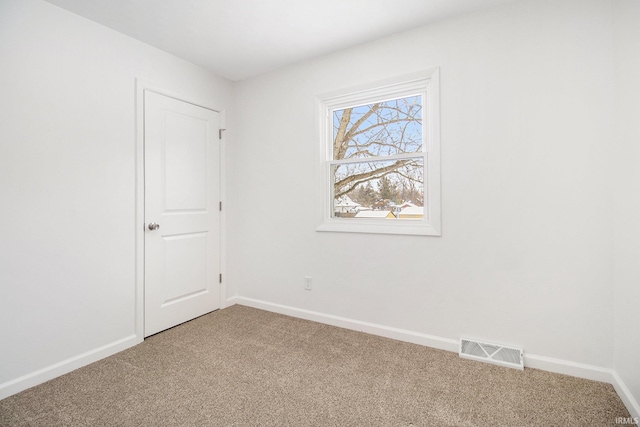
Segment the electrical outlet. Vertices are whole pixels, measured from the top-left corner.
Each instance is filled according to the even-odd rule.
[[[305,290],[312,290],[312,277],[308,276],[305,276],[304,278],[304,282]]]

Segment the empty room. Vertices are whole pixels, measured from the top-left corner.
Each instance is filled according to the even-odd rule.
[[[640,411],[640,103],[640,0],[91,0],[0,0],[0,426],[199,425],[473,426],[638,425]]]

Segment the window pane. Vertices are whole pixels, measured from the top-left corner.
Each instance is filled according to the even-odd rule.
[[[416,219],[421,219],[424,215],[424,168],[423,157],[386,161],[369,162],[357,163],[345,163],[332,166],[332,172],[334,192],[333,209],[333,216],[337,217],[354,218]]]
[[[373,156],[385,156],[406,153],[416,153],[422,151],[422,96],[417,95],[388,101],[336,110],[333,113],[333,160],[352,159],[360,159]]]

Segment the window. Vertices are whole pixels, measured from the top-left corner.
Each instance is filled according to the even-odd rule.
[[[323,175],[323,219],[317,231],[364,232],[368,233],[440,235],[440,214],[438,69],[433,69],[422,73],[319,97],[320,133]]]

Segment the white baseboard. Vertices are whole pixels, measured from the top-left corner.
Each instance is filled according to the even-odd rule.
[[[618,374],[614,370],[612,384],[618,394],[625,405],[630,414],[632,418],[640,419],[640,403],[634,398],[632,394]]]
[[[304,319],[352,330],[359,331],[398,340],[458,353],[460,340],[435,336],[357,320],[322,313],[244,297],[237,296],[227,299],[226,307],[238,304]],[[612,384],[630,413],[632,417],[638,417],[639,408],[637,402],[614,370],[590,365],[525,353],[524,368],[532,368]]]
[[[596,366],[542,356],[529,354],[525,353],[525,367],[537,369],[577,377],[601,382],[612,383],[613,379],[613,370]]]
[[[224,307],[229,307],[238,304],[352,330],[458,353],[459,341],[455,339],[445,338],[387,326],[342,317],[238,296],[226,299]],[[141,343],[143,339],[134,334],[122,339],[10,381],[0,384],[0,400],[27,389]],[[538,369],[612,384],[618,394],[632,416],[636,418],[640,417],[640,406],[622,380],[614,370],[600,367],[525,353],[525,367]]]
[[[387,326],[312,311],[268,302],[244,297],[235,297],[232,302],[228,300],[228,307],[234,303],[294,317],[317,322],[356,331],[426,346],[449,351],[457,352],[459,345],[458,341]]]
[[[131,347],[143,341],[136,335],[132,335],[122,339],[63,361],[28,374],[7,382],[0,384],[0,400],[22,391],[50,380],[109,356]]]

